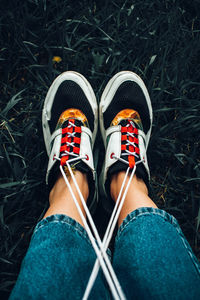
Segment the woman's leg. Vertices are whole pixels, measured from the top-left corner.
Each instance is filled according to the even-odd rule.
[[[126,171],[137,169],[128,191],[118,221],[120,227],[117,235],[113,260],[115,270],[124,291],[129,299],[200,299],[200,268],[198,262],[183,235],[175,219],[164,211],[158,209],[154,203],[148,196],[148,192],[145,183],[149,183],[150,175],[146,153],[151,133],[153,116],[150,97],[143,81],[137,74],[129,71],[121,71],[111,78],[105,88],[101,98],[99,110],[100,118],[100,126],[106,150],[105,161],[100,182],[102,189],[106,195],[110,194],[115,201],[120,194],[121,187]],[[104,206],[108,209],[114,207],[108,202],[109,197],[105,197]]]
[[[68,164],[69,164],[82,194],[86,201],[88,197],[88,207],[92,209],[95,202],[95,192],[94,167],[92,149],[95,140],[98,122],[97,117],[98,112],[96,99],[93,90],[89,83],[80,73],[69,71],[61,74],[56,78],[50,87],[44,102],[42,117],[42,124],[45,144],[49,160],[47,170],[46,180],[49,186],[53,186],[49,198],[50,202],[50,206],[43,219],[36,227],[27,253],[22,265],[20,274],[15,287],[11,295],[11,299],[81,299],[84,293],[96,256],[87,234],[83,227],[83,224],[73,200],[71,193],[62,176],[57,176],[60,167],[68,178],[70,186],[73,191],[83,213],[85,215],[82,204],[69,171]],[[91,299],[95,299],[99,298],[106,299],[107,290],[105,289],[100,273],[91,294]]]
[[[70,193],[64,181],[63,177],[59,177],[50,194],[50,205],[45,217],[36,227],[27,253],[22,264],[21,270],[16,284],[9,299],[81,299],[84,293],[96,256],[84,229],[80,224],[82,223]],[[100,272],[91,294],[91,299],[106,299],[107,295],[107,291],[103,283]],[[85,200],[88,196],[88,185],[86,177],[83,173],[76,171],[75,174],[76,179]],[[77,196],[73,182],[69,179],[72,188],[81,206],[78,194]]]
[[[148,192],[145,183],[135,175],[132,181],[126,197],[125,202],[120,214],[119,221],[119,229],[115,244],[115,248],[113,262],[114,268],[124,291],[128,299],[200,299],[200,266],[181,230],[175,218],[168,214],[164,211],[157,208],[153,201],[148,196]],[[111,184],[111,195],[115,201],[117,197],[125,174],[125,172],[120,172],[112,177]]]

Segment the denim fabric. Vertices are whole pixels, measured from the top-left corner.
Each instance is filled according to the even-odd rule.
[[[128,299],[178,299],[193,300],[200,299],[200,266],[181,230],[175,218],[164,211],[159,209],[149,208],[141,208],[130,213],[120,227],[115,242],[115,248],[113,261],[113,265],[117,276]]]
[[[193,299],[191,300],[200,299],[200,268],[199,264],[174,217],[161,210],[152,208],[140,208],[129,214],[120,227],[116,238],[113,262],[114,268],[124,291],[128,299]],[[64,215],[54,215],[42,220],[36,227],[27,253],[22,265],[18,279],[9,300],[20,299],[82,299],[92,268],[96,258],[94,251],[83,227],[74,220]],[[109,293],[102,273],[100,273],[90,295],[90,299],[109,299]]]
[[[82,299],[91,272],[96,259],[95,253],[89,240],[86,232],[82,226],[74,220],[64,215],[53,215],[39,222],[34,231],[28,251],[22,264],[20,273],[16,284],[10,296],[10,300],[18,299],[22,300],[35,299],[39,300],[46,299],[74,299]],[[90,299],[109,299],[109,293],[105,285],[105,280],[100,272],[91,293]]]

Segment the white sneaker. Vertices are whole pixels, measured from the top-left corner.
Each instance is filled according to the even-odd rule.
[[[76,72],[70,71],[63,73],[55,79],[48,91],[44,104],[42,116],[43,131],[46,148],[49,159],[46,177],[46,182],[51,190],[60,172],[59,166],[62,165],[65,171],[66,175],[68,175],[68,169],[65,162],[69,162],[72,170],[78,170],[87,173],[89,185],[90,193],[87,204],[93,213],[97,199],[96,188],[96,174],[94,166],[92,149],[94,145],[98,123],[98,109],[95,95],[91,86],[84,76]]]
[[[128,166],[132,170],[136,164],[136,175],[144,180],[147,185],[150,178],[150,176],[146,153],[150,137],[152,126],[152,108],[150,98],[147,90],[141,78],[133,72],[127,71],[118,72],[113,78],[112,77],[105,88],[101,98],[99,111],[100,117],[100,127],[106,151],[105,160],[99,182],[100,191],[107,199],[104,198],[103,205],[107,211],[111,211],[114,205],[114,201],[109,201],[110,195],[110,179],[113,174],[123,170],[127,170]]]

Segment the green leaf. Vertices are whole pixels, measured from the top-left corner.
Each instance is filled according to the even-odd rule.
[[[24,89],[22,90],[13,96],[7,104],[6,106],[1,113],[1,114],[6,116],[9,111],[21,100],[24,98],[20,97],[19,96],[27,89]]]

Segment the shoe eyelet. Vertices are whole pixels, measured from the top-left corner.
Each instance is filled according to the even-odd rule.
[[[113,159],[113,157],[115,154],[116,153],[111,153],[110,158]]]
[[[55,156],[56,156],[54,153],[53,158],[53,162],[55,160]]]
[[[86,153],[86,159],[88,162],[89,158],[89,157]]]

